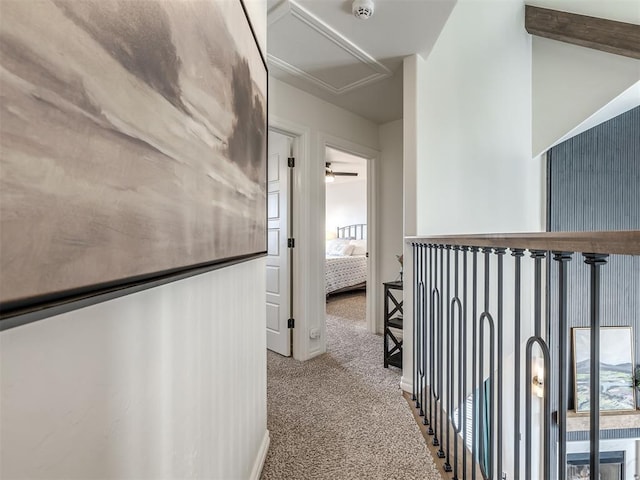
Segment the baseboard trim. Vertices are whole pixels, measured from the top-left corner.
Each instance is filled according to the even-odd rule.
[[[401,377],[400,386],[401,389],[406,392],[411,393],[413,392],[413,386],[412,382],[408,382],[405,378],[405,376]]]
[[[270,443],[270,435],[269,430],[266,430],[255,461],[249,478],[251,480],[259,480],[266,458],[268,450]]]

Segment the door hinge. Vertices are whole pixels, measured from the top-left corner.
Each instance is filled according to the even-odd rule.
[[[290,328],[294,328],[295,326],[295,319],[291,318],[289,318],[287,322],[287,327]]]
[[[295,157],[288,157],[288,167],[292,168],[295,167]]]
[[[293,238],[288,238],[287,245],[288,248],[295,248],[295,239]]]

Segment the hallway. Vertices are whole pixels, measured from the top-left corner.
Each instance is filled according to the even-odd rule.
[[[367,332],[364,316],[364,293],[349,293],[329,300],[327,307],[328,353],[304,363],[268,352],[268,427],[271,437],[271,443],[261,478],[265,480],[344,479],[441,479],[411,412],[399,389],[400,371],[394,368],[386,369],[382,368],[382,337]]]

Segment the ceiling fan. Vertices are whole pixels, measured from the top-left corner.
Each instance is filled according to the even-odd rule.
[[[326,162],[325,167],[325,181],[328,183],[334,182],[336,176],[358,176],[358,172],[339,172],[331,170],[331,162]]]

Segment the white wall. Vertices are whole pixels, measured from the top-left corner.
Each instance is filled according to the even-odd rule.
[[[405,61],[405,84],[409,84],[407,103],[416,102],[416,110],[405,116],[405,122],[415,124],[405,126],[405,171],[415,170],[415,190],[410,174],[405,176],[405,205],[415,194],[416,234],[421,235],[530,231],[542,231],[543,161],[531,156],[531,39],[524,29],[524,4],[520,1],[492,1],[458,0],[433,50],[427,58],[415,56]],[[412,348],[411,313],[405,312],[405,350],[402,388],[407,388],[412,382],[411,357]],[[505,355],[514,348],[510,323],[505,325]],[[503,412],[505,419],[505,442],[511,442],[513,429],[507,412]],[[504,469],[512,479],[511,457],[507,452],[504,458]],[[528,332],[530,322],[525,309],[523,335]],[[504,317],[509,319],[513,308],[507,301]],[[513,385],[508,373],[504,385]],[[504,278],[510,278],[510,270],[506,269]],[[414,297],[410,290],[409,301]]]
[[[367,223],[367,206],[366,202],[367,190],[367,184],[365,179],[346,183],[326,183],[326,204],[325,211],[326,213],[325,228],[327,235],[331,234],[335,237],[337,227],[354,224]]]
[[[544,38],[533,38],[533,153],[542,153],[560,141],[563,136],[579,125],[640,80],[640,60],[625,57],[567,44]],[[640,105],[640,98],[636,97],[636,105]]]
[[[294,357],[301,361],[326,352],[324,273],[325,227],[324,207],[325,203],[325,144],[336,139],[340,140],[339,149],[363,156],[362,151],[351,151],[345,146],[351,144],[370,152],[373,156],[378,148],[378,128],[374,123],[293,87],[270,76],[269,83],[269,124],[284,130],[301,132],[299,155],[294,174],[294,182],[298,191],[303,193],[298,198],[294,198],[294,235],[296,239],[294,261],[297,265],[297,274],[293,284],[305,286],[294,291],[294,311],[296,322],[294,333]],[[309,339],[310,328],[321,328],[320,339]]]
[[[1,438],[0,476],[7,479],[30,478],[122,479],[185,478],[248,479],[266,439],[266,353],[264,259],[258,259],[81,309],[3,332],[0,337],[1,388]]]
[[[640,80],[640,60],[625,57],[539,37],[533,37],[532,58],[533,83],[532,87],[533,109],[533,154],[540,154],[558,142],[562,137]],[[629,23],[640,24],[640,7],[637,0],[583,0],[579,2],[567,0],[533,0],[527,3],[537,6]],[[640,98],[636,98],[636,105],[640,104]]]
[[[2,332],[0,336],[0,477],[8,479],[29,478],[125,479],[191,478],[239,479],[256,478],[267,446],[266,405],[265,259],[257,259],[99,304]],[[266,33],[266,1],[252,1],[253,23]],[[265,35],[259,33],[263,46]]]
[[[392,281],[398,278],[401,267],[395,256],[403,253],[403,127],[403,121],[399,120],[384,124],[379,127],[381,157],[380,162],[378,196],[379,239],[378,243],[379,261],[378,265],[380,281],[378,299],[378,309],[382,313],[383,305],[383,288],[381,282]],[[378,331],[382,331],[383,318],[380,314],[378,320]]]
[[[531,157],[531,38],[523,28],[524,8],[523,2],[485,1],[463,1],[455,6],[452,14],[428,59],[418,65],[418,88],[422,90],[418,105],[417,217],[419,234],[438,234],[536,231],[541,229],[541,161]]]

